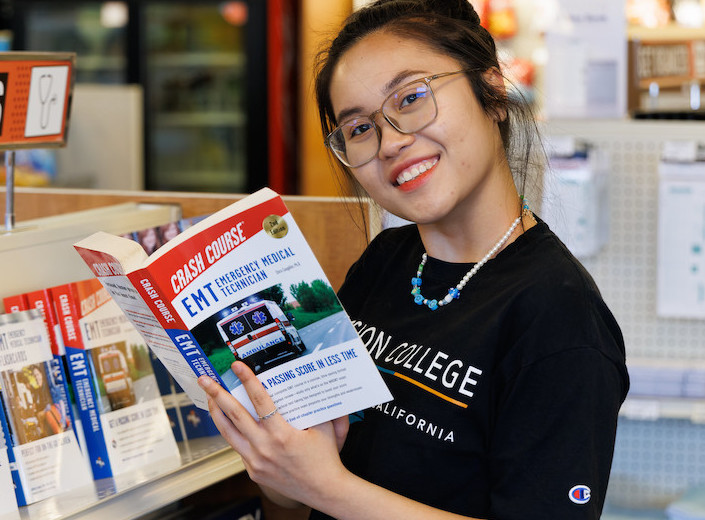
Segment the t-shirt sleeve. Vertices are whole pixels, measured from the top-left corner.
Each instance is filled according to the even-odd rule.
[[[524,366],[507,386],[500,399],[491,449],[491,517],[499,520],[522,519],[598,520],[604,501],[612,459],[618,413],[625,391],[623,374],[619,366],[597,349],[588,347],[575,347],[558,352]]]

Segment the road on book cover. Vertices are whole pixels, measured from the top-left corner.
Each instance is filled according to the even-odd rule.
[[[316,352],[323,347],[324,343],[329,346],[334,346],[355,339],[356,333],[344,312],[339,312],[305,327],[298,331],[306,347],[306,351],[302,355],[302,357]],[[221,376],[228,387],[232,388],[240,383],[230,370]]]

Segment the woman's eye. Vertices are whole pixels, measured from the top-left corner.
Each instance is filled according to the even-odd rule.
[[[349,137],[352,138],[360,137],[370,130],[372,126],[370,122],[365,122],[359,124],[351,125],[349,129]]]
[[[401,101],[399,105],[400,109],[413,103],[417,100],[419,96],[416,92],[405,95],[401,99]]]

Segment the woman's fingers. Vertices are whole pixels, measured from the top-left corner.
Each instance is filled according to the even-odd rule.
[[[275,422],[283,419],[277,412],[276,406],[262,384],[249,367],[239,360],[230,365],[233,372],[241,382],[245,388],[259,418],[259,422],[263,425],[268,422]]]
[[[349,420],[348,416],[343,416],[332,421],[333,428],[337,447],[339,452],[342,448],[348,433],[349,427]]]
[[[249,451],[250,446],[247,440],[235,426],[232,421],[228,418],[217,404],[213,398],[209,397],[208,401],[209,411],[212,419],[216,427],[225,440],[239,453],[243,455]]]

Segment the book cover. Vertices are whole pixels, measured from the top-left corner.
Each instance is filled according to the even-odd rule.
[[[75,463],[82,457],[75,433],[68,423],[61,420],[61,409],[66,406],[65,396],[56,391],[63,385],[57,378],[46,327],[41,311],[34,309],[8,314],[0,315],[0,382],[3,405],[7,419],[3,424],[4,436],[8,447],[7,452],[19,505],[26,505],[74,488],[91,484],[91,477],[84,465]]]
[[[198,407],[207,410],[207,398],[196,382],[199,375],[208,375],[226,388],[256,417],[245,390],[229,368],[236,359],[249,365],[269,392],[282,416],[297,428],[304,428],[391,400],[390,393],[304,237],[280,196],[266,187],[195,224],[149,256],[133,241],[105,233],[97,233],[75,244],[76,250],[112,295],[170,373]]]
[[[66,427],[73,427],[81,445],[83,435],[76,425],[74,409],[75,401],[70,390],[70,382],[68,376],[68,368],[65,347],[49,290],[44,288],[43,290],[32,291],[22,295],[26,301],[28,309],[37,309],[41,312],[48,330],[48,335],[53,357],[51,368],[58,383],[55,389],[56,399],[62,403],[57,419]]]
[[[109,294],[95,278],[53,287],[51,293],[64,341],[71,379],[83,428],[87,452],[94,478],[99,479],[121,475],[138,468],[155,467],[168,471],[179,466],[180,456],[160,395],[145,343]]]
[[[5,313],[10,313],[29,309],[28,304],[26,296],[27,295],[21,294],[4,297],[3,302]]]

